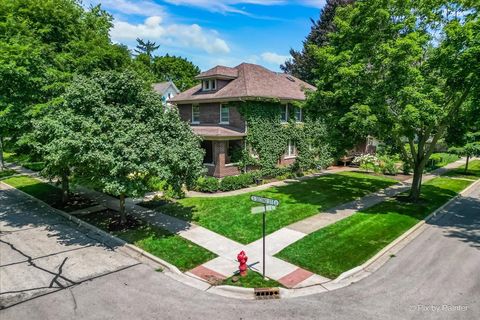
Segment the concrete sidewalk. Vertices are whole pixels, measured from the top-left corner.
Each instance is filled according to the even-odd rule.
[[[323,283],[330,280],[274,257],[273,255],[309,234],[348,217],[354,214],[359,210],[367,208],[383,201],[387,198],[408,190],[411,181],[406,180],[391,187],[366,196],[362,198],[325,211],[280,229],[266,236],[266,276],[279,282],[289,288]],[[238,264],[235,256],[243,249],[249,257],[249,263],[254,271],[261,272],[263,267],[262,254],[262,238],[247,245],[241,244],[198,225],[155,211],[137,205],[133,199],[126,199],[126,209],[129,214],[144,220],[149,223],[177,234],[201,246],[218,255],[218,257],[199,266],[188,273],[206,280],[231,277],[238,269]],[[119,210],[119,200],[106,194],[82,187],[77,187],[76,191],[106,207],[115,210]],[[424,175],[423,182],[427,181],[465,163],[463,159]]]

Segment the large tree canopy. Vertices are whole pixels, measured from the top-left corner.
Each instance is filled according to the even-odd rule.
[[[126,196],[142,196],[149,188],[149,180],[154,177],[162,179],[175,190],[180,192],[184,184],[191,185],[202,172],[203,155],[198,137],[194,135],[187,123],[181,121],[177,112],[164,110],[160,97],[145,82],[141,81],[134,72],[97,72],[90,78],[80,76],[76,78],[72,85],[62,97],[63,102],[52,106],[45,118],[37,122],[36,130],[43,141],[39,147],[44,151],[48,174],[67,178],[72,170],[75,174],[92,181],[106,192],[120,197],[122,222],[125,221],[124,205]]]
[[[410,197],[415,200],[419,197],[423,170],[438,140],[444,136],[454,114],[465,107],[465,101],[477,98],[480,92],[480,26],[477,1],[378,0],[357,1],[349,6],[337,8],[335,23],[336,31],[328,34],[328,45],[321,47],[312,47],[318,68],[314,70],[318,89],[308,100],[309,111],[315,113],[329,124],[329,130],[334,140],[342,142],[339,148],[348,148],[355,137],[373,134],[385,141],[392,141],[402,153],[404,160],[410,162],[415,171]]]
[[[197,84],[197,80],[194,79],[200,72],[200,68],[185,58],[167,55],[163,56],[158,56],[153,59],[152,70],[156,81],[173,81],[180,91],[186,90]]]
[[[291,60],[286,61],[285,64],[279,67],[285,72],[293,75],[309,83],[314,84],[315,78],[313,69],[316,69],[316,62],[313,52],[310,47],[311,45],[320,46],[325,46],[328,42],[328,34],[334,31],[335,27],[333,22],[335,15],[336,7],[346,5],[351,3],[355,0],[327,0],[320,13],[320,17],[317,21],[311,20],[312,24],[311,31],[303,42],[303,47],[301,51],[297,51],[293,49],[290,50]]]
[[[1,0],[0,5],[0,137],[7,136],[17,138],[30,129],[29,120],[44,103],[62,94],[64,90],[75,74],[89,74],[95,70],[113,70],[123,68],[130,60],[129,52],[126,47],[114,44],[110,41],[109,32],[112,25],[112,17],[98,6],[85,10],[76,0]]]

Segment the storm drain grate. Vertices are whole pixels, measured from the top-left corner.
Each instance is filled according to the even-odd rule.
[[[254,291],[255,299],[261,300],[264,299],[279,299],[280,297],[280,292],[279,288],[255,288]]]

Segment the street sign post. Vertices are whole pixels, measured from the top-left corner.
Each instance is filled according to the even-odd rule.
[[[263,225],[262,231],[263,237],[263,276],[265,279],[265,272],[266,256],[265,251],[266,225],[266,212],[274,210],[280,203],[278,200],[274,199],[257,196],[252,195],[250,198],[251,201],[264,204],[263,205],[262,223]],[[258,209],[256,208],[252,208],[252,213],[258,213]]]

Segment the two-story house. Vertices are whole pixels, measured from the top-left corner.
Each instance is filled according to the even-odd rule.
[[[181,93],[174,97],[171,102],[177,105],[181,118],[185,121],[189,122],[194,132],[203,138],[202,147],[206,150],[204,162],[210,176],[221,177],[239,174],[239,169],[231,160],[231,153],[235,147],[244,146],[244,140],[248,131],[248,125],[237,109],[227,103],[256,99],[273,100],[278,101],[281,108],[281,120],[286,121],[289,113],[288,108],[292,108],[291,102],[305,100],[305,90],[315,90],[315,88],[305,82],[287,74],[274,72],[255,64],[243,63],[233,68],[218,66],[197,75],[200,84]],[[294,144],[286,146],[286,154],[279,160],[279,164],[284,165],[295,162],[296,152]],[[294,113],[297,120],[302,121],[301,109],[297,109]]]

